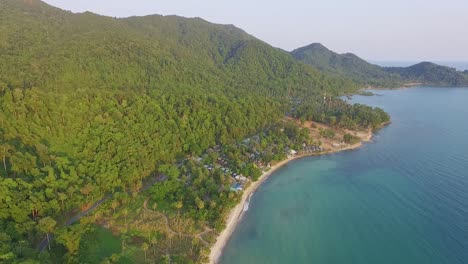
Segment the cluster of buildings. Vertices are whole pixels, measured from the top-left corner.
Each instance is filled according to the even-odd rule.
[[[239,168],[233,168],[232,162],[230,162],[220,146],[216,146],[209,149],[207,153],[217,153],[217,159],[202,166],[212,172],[215,168],[221,170],[225,175],[229,175],[231,184],[230,190],[237,192],[242,191],[250,179],[239,173]],[[237,150],[232,150],[240,152],[236,154],[242,153],[241,158],[240,158],[243,162],[241,166],[243,166],[248,162],[253,163],[256,168],[262,171],[266,171],[271,168],[271,164],[268,162],[262,162],[266,152],[268,154],[268,148],[264,151],[260,151],[256,148],[260,142],[260,138],[258,135],[246,139],[237,145]],[[302,150],[297,151],[289,148],[284,149],[286,155],[290,157],[298,154],[299,153],[317,153],[325,151],[322,147],[315,145],[308,145],[304,143],[302,146]],[[194,158],[198,163],[203,164],[204,158]]]
[[[324,151],[324,148],[320,146],[316,145],[308,145],[304,143],[302,147],[303,147],[302,151],[304,152],[302,153],[308,153],[306,154],[313,153],[319,153]]]
[[[229,163],[224,155],[220,155],[214,163],[208,164],[203,165],[203,167],[212,172],[216,168],[222,171],[224,175],[229,175],[232,183],[230,190],[233,191],[242,191],[244,186],[250,180],[243,175],[236,172],[229,168]],[[208,152],[210,153],[215,152],[219,154],[221,153],[221,149],[218,145],[214,147],[209,149]],[[204,162],[204,158],[200,157],[192,158],[194,161],[200,164]]]

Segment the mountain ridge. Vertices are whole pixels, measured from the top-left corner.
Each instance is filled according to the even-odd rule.
[[[22,58],[0,54],[0,59],[6,62],[1,66],[0,81],[12,86],[69,87],[98,86],[115,88],[129,86],[144,88],[155,85],[154,79],[161,86],[174,86],[180,79],[189,80],[204,87],[229,86],[256,88],[264,93],[270,93],[273,86],[283,89],[272,93],[283,93],[288,89],[312,92],[323,87],[349,87],[353,89],[357,86],[345,78],[338,76],[331,76],[298,62],[287,53],[268,44],[232,25],[213,24],[200,18],[188,18],[172,15],[168,16],[152,15],[138,17],[116,18],[90,13],[74,13],[56,8],[37,0],[27,1],[1,0],[0,4],[7,6],[0,10],[2,23],[0,30],[3,34],[0,45],[11,53],[20,54]],[[246,48],[258,50],[250,53],[253,58],[237,56],[237,60],[232,60],[238,51],[247,52]],[[81,73],[83,78],[64,80],[64,76],[71,76]],[[217,85],[209,84],[202,80],[221,80]],[[249,65],[249,71],[256,71],[263,74],[256,76],[250,72],[240,73],[246,70]],[[19,76],[18,67],[31,76]],[[242,74],[250,78],[247,80],[236,78],[236,74]],[[27,30],[28,34],[16,34]],[[202,78],[193,78],[194,73]],[[203,65],[205,69],[200,69],[197,65]],[[98,56],[101,61],[93,61]],[[139,82],[129,82],[130,78]],[[7,12],[8,8],[15,12]]]
[[[462,72],[450,67],[438,65],[431,62],[421,62],[408,67],[382,67],[378,65],[370,63],[356,55],[352,53],[347,53],[339,54],[330,50],[322,44],[318,43],[313,43],[306,46],[296,49],[291,52],[292,56],[305,63],[327,72],[338,75],[343,75],[355,81],[364,85],[383,87],[395,87],[404,85],[408,83],[420,83],[428,85],[455,86],[459,86],[468,85],[468,76],[467,71]]]

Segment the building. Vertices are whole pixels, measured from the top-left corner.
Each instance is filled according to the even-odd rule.
[[[230,190],[233,191],[238,192],[243,190],[242,186],[243,185],[239,183],[235,183],[235,184],[231,186]]]

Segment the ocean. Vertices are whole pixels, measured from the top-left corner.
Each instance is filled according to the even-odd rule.
[[[274,173],[251,198],[249,210],[245,214],[227,245],[220,260],[221,264],[299,263],[354,264],[368,263],[391,264],[446,264],[468,263],[468,88],[439,88],[419,87],[410,89],[373,91],[379,95],[370,97],[354,96],[352,101],[381,107],[391,114],[393,123],[376,133],[373,142],[367,143],[360,149],[318,157],[309,157],[294,161]]]

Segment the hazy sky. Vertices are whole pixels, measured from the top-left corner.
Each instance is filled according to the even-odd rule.
[[[391,60],[420,61],[424,60],[439,61],[443,60],[468,61],[468,0],[290,0],[284,1],[266,0],[101,0],[45,0],[49,4],[75,12],[89,11],[104,15],[122,17],[137,15],[157,14],[168,15],[174,14],[189,17],[200,17],[212,22],[226,24],[233,24],[274,46],[289,50],[315,42],[320,42],[331,49],[341,53],[352,52],[364,58],[374,60]]]

